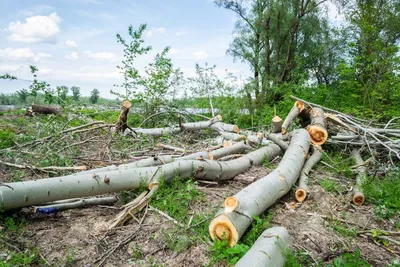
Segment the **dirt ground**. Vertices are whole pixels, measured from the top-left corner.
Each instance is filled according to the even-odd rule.
[[[179,254],[169,249],[163,237],[166,231],[175,227],[174,223],[168,220],[157,212],[149,209],[138,214],[138,218],[144,217],[141,225],[134,221],[125,226],[106,232],[108,222],[114,218],[119,211],[118,204],[110,207],[100,206],[66,211],[53,215],[33,215],[29,209],[24,209],[19,215],[25,216],[28,223],[28,227],[23,237],[31,244],[39,249],[41,255],[51,266],[97,266],[100,262],[101,256],[111,249],[117,247],[105,261],[103,266],[206,266],[210,261],[209,247],[211,240],[193,244]],[[294,195],[292,191],[276,203],[268,212],[275,212],[271,225],[285,226],[292,237],[295,250],[303,250],[310,254],[314,261],[321,259],[326,263],[330,263],[336,257],[347,251],[353,251],[359,249],[362,257],[374,266],[385,266],[396,258],[395,252],[400,251],[400,247],[396,247],[391,244],[389,248],[377,243],[371,237],[360,235],[356,237],[346,237],[333,230],[325,216],[330,216],[345,220],[344,225],[348,227],[357,226],[357,230],[378,228],[390,231],[395,231],[394,223],[387,221],[379,221],[374,218],[371,207],[367,206],[357,207],[350,203],[351,193],[338,195],[327,192],[318,185],[320,177],[329,177],[328,173],[318,172],[313,172],[311,178],[310,197],[302,204],[294,204]],[[193,213],[212,207],[217,208],[223,201],[224,197],[235,193],[250,183],[267,175],[270,170],[264,167],[253,167],[247,172],[238,176],[233,180],[223,185],[198,183],[197,189],[205,194],[206,200],[203,207],[199,206],[191,207]],[[344,177],[343,184],[349,183]],[[225,266],[220,263],[215,266]],[[128,238],[129,242],[123,242]],[[6,171],[3,167],[2,172]]]

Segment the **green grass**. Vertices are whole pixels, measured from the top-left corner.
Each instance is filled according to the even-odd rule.
[[[382,219],[389,219],[400,215],[400,174],[396,173],[392,173],[382,178],[369,178],[363,185],[363,191],[367,202],[375,204],[374,211],[377,218]]]
[[[15,134],[14,133],[10,128],[6,128],[5,130],[1,129],[0,132],[0,149],[2,149],[10,147],[14,145],[15,138]]]
[[[320,186],[326,190],[326,191],[330,192],[334,192],[338,190],[338,186],[336,182],[333,181],[326,178],[324,179],[320,182]]]

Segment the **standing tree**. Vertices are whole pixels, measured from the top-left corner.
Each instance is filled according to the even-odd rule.
[[[100,93],[98,89],[94,88],[91,92],[91,95],[89,99],[92,104],[96,104],[97,103],[100,96]]]
[[[117,42],[122,44],[124,47],[124,59],[121,66],[116,66],[124,76],[124,82],[120,85],[114,85],[125,89],[125,95],[122,95],[111,90],[111,93],[115,94],[122,98],[133,99],[139,88],[141,84],[142,79],[137,68],[135,67],[135,63],[136,58],[140,55],[147,54],[151,50],[151,46],[147,46],[143,47],[144,39],[143,41],[142,34],[146,30],[147,24],[141,24],[138,30],[134,32],[132,24],[129,26],[128,31],[129,35],[133,40],[128,41],[123,38],[120,34],[117,34]]]
[[[75,101],[79,101],[80,97],[80,87],[74,86],[73,86],[70,88],[72,92],[72,99]]]
[[[53,103],[55,98],[54,95],[54,91],[47,82],[43,81],[38,81],[37,76],[37,72],[40,70],[35,66],[30,65],[31,74],[32,74],[34,79],[32,84],[29,86],[30,92],[31,95],[36,96],[39,91],[43,92],[45,100],[43,101],[46,103],[51,104]]]
[[[188,79],[191,85],[191,90],[200,97],[204,97],[208,98],[211,111],[213,118],[215,115],[213,104],[213,97],[218,91],[218,90],[222,88],[222,82],[218,78],[214,72],[216,65],[209,67],[207,62],[204,67],[200,67],[197,63],[195,67],[196,69],[196,76]]]

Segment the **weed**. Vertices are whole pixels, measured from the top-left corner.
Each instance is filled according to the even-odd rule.
[[[10,147],[14,144],[15,136],[14,132],[9,128],[0,131],[0,149],[2,149]]]
[[[272,220],[274,215],[273,211],[272,213],[271,211],[265,219],[261,219],[261,218],[257,216],[253,216],[254,220],[255,220],[248,231],[246,232],[241,240],[242,243],[248,245],[248,246],[252,246],[256,240],[257,240],[264,230],[270,228],[270,223]]]
[[[291,249],[287,249],[282,252],[286,259],[285,266],[286,267],[294,267],[311,266],[314,262],[312,258],[308,252],[302,250],[292,251]]]
[[[326,191],[330,192],[337,191],[337,189],[338,185],[333,181],[326,178],[324,179],[320,182],[320,186],[326,190]]]
[[[330,221],[330,225],[332,229],[344,236],[350,237],[354,237],[357,236],[357,233],[355,229],[353,228],[348,228],[342,225],[339,221],[333,220],[334,221]]]
[[[248,251],[250,247],[248,245],[242,244],[239,243],[232,247],[230,247],[228,243],[230,241],[226,240],[219,241],[221,240],[216,239],[214,239],[214,244],[210,249],[211,255],[212,253],[212,258],[210,264],[211,265],[215,264],[215,263],[223,261],[227,263],[232,265],[236,263],[240,258],[244,256],[244,254]]]
[[[326,265],[329,267],[363,267],[370,266],[370,264],[361,258],[360,253],[361,252],[357,249],[354,253],[347,252],[343,254],[339,257],[335,258],[332,265]]]
[[[400,198],[398,197],[400,194],[400,174],[390,174],[381,179],[375,179],[371,178],[366,181],[363,185],[363,191],[367,201],[376,204],[374,211],[377,218],[382,219],[388,219],[400,214]]]

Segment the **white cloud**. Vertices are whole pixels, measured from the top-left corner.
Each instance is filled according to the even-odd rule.
[[[73,52],[69,54],[64,55],[66,56],[64,57],[67,58],[69,60],[75,60],[79,59],[79,54],[77,52]]]
[[[196,52],[192,53],[192,55],[196,60],[200,60],[205,59],[209,56],[208,55],[205,51],[194,51]]]
[[[7,48],[3,49],[0,49],[0,59],[5,60],[26,61],[30,61],[37,62],[42,58],[47,58],[51,57],[51,55],[46,53],[34,53],[31,49],[27,48],[15,48],[17,49],[11,48]]]
[[[10,23],[8,29],[6,30],[12,33],[7,37],[10,40],[18,42],[31,43],[45,42],[54,43],[56,39],[57,34],[60,32],[60,28],[59,24],[61,20],[59,16],[54,12],[47,16],[34,16],[26,18],[26,22],[22,24],[19,20]]]
[[[173,48],[169,50],[169,52],[171,55],[175,55],[180,53],[180,50],[178,49]]]
[[[116,54],[108,52],[103,52],[93,53],[92,51],[88,50],[83,53],[89,58],[90,58],[101,61],[115,61],[116,59]]]
[[[153,36],[155,34],[165,34],[167,32],[165,28],[161,27],[157,28],[152,28],[146,32],[146,36],[149,37]]]
[[[31,16],[43,13],[47,13],[51,11],[53,9],[51,6],[43,4],[39,4],[31,7],[31,8],[18,11],[18,13],[19,13],[24,16]]]
[[[19,70],[24,67],[23,66],[9,65],[2,65],[4,64],[0,65],[0,72],[6,72],[6,73],[10,72],[14,72]]]
[[[187,34],[187,32],[183,31],[181,32],[176,32],[175,35],[178,36],[182,36]]]
[[[75,41],[71,40],[67,40],[65,43],[65,46],[71,48],[73,48],[78,47],[77,43]]]

